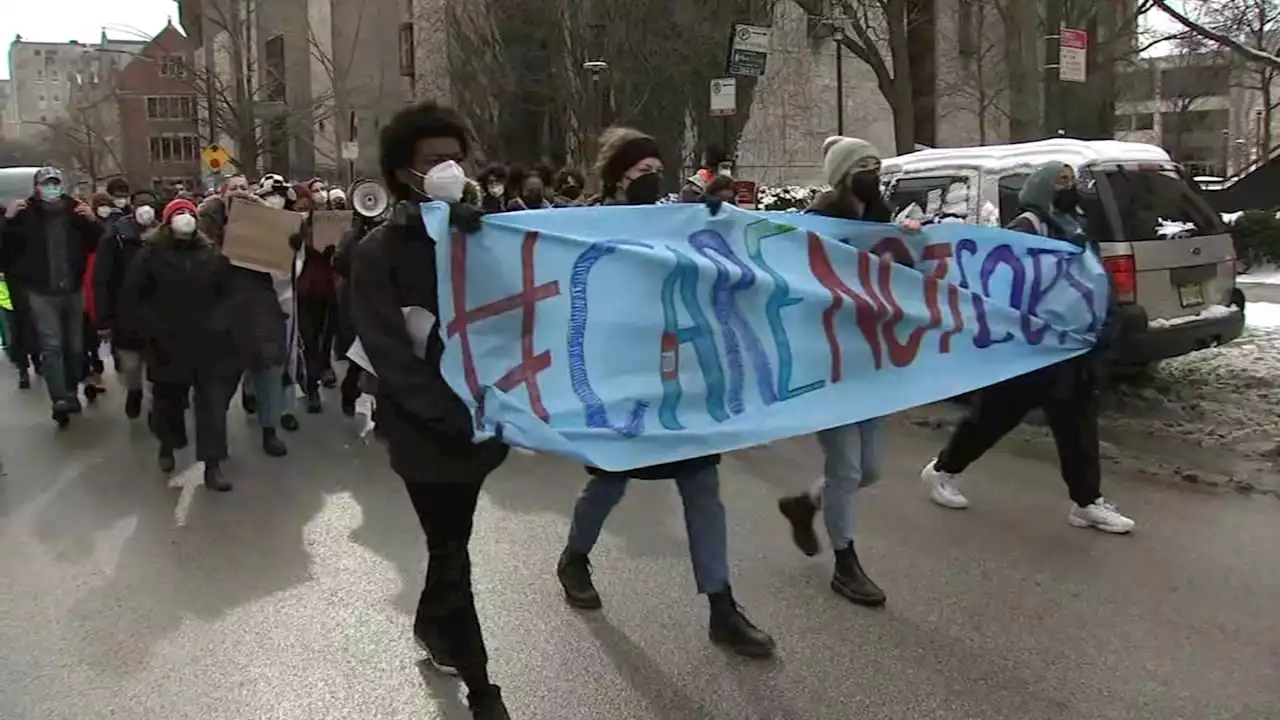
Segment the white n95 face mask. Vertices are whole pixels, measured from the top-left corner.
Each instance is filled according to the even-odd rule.
[[[432,199],[451,203],[455,203],[461,200],[466,186],[466,176],[461,166],[453,161],[446,161],[431,168],[425,175],[414,172],[422,178],[422,192]]]
[[[138,208],[134,214],[135,219],[138,224],[145,227],[153,224],[155,220],[155,212],[153,208],[147,204]]]
[[[175,217],[170,221],[173,231],[176,236],[184,238],[190,237],[195,233],[197,221],[195,217],[189,214],[183,214]]]
[[[264,203],[269,207],[276,209],[282,209],[285,207],[286,201],[285,197],[278,195],[272,195],[264,198]]]

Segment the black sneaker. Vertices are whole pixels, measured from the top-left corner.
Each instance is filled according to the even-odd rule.
[[[51,414],[52,418],[59,429],[64,429],[68,427],[70,423],[70,414],[67,412],[62,410],[54,409]]]
[[[814,522],[818,508],[816,504],[807,493],[795,496],[782,498],[778,502],[778,509],[791,525],[791,533],[794,544],[807,556],[812,557],[818,554],[820,550],[820,542],[814,529]]]
[[[712,642],[726,647],[741,656],[759,659],[769,658],[773,655],[776,645],[772,637],[758,628],[744,615],[732,596],[730,589],[707,596],[711,607],[709,635]]]
[[[80,414],[83,410],[83,406],[77,396],[73,395],[65,399],[66,407],[71,414]]]
[[[19,371],[19,379],[18,384],[20,389],[26,390],[31,388],[31,381],[30,372],[25,369]]]
[[[570,606],[585,610],[596,610],[602,608],[602,601],[592,581],[589,557],[585,554],[572,552],[566,548],[562,553],[557,566],[557,576],[563,588],[566,601]]]
[[[299,430],[300,424],[296,417],[290,413],[284,413],[280,419],[280,424],[281,428],[288,432],[295,432]]]
[[[331,367],[322,372],[321,377],[321,384],[326,388],[332,389],[338,384],[337,377]]]
[[[172,473],[176,466],[176,462],[173,448],[161,445],[158,455],[158,465],[161,471],[167,474]]]
[[[861,566],[852,542],[847,548],[835,550],[835,566],[831,586],[836,593],[856,604],[873,607],[883,606],[886,602],[885,594],[867,575]]]
[[[137,419],[140,415],[142,410],[143,398],[143,392],[140,390],[129,390],[126,396],[125,407],[126,417],[132,420]]]
[[[468,694],[468,704],[473,720],[510,720],[510,716],[501,695],[500,687],[496,685],[491,685],[487,688],[479,691],[472,690]]]
[[[288,453],[288,449],[284,442],[280,440],[274,428],[266,428],[262,430],[262,446],[265,453],[271,457],[285,457]]]
[[[306,404],[306,409],[309,414],[320,414],[323,410],[323,404],[318,390],[312,390],[307,393]]]
[[[204,470],[204,483],[205,487],[212,491],[219,492],[229,492],[232,488],[232,484],[226,480],[220,465],[218,462],[206,462]]]
[[[458,672],[455,661],[435,623],[428,619],[415,619],[414,636],[419,646],[427,655],[427,659],[437,671],[447,675],[456,676]]]

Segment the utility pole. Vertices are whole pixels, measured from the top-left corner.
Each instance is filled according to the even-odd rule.
[[[1063,4],[1065,0],[1047,0],[1046,7],[1043,42],[1044,48],[1043,79],[1043,133],[1046,138],[1060,137],[1064,130],[1063,120],[1062,85],[1059,75],[1061,70],[1060,59],[1061,30],[1063,23]]]

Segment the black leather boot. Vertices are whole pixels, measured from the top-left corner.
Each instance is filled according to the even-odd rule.
[[[265,453],[271,457],[284,457],[289,453],[286,444],[278,437],[277,431],[273,428],[266,428],[262,430],[262,446]]]
[[[219,492],[229,492],[232,488],[232,484],[224,477],[222,469],[218,462],[206,462],[204,472],[204,483],[205,487],[212,491]]]
[[[767,658],[773,655],[775,648],[775,642],[772,637],[757,627],[744,615],[734,599],[731,590],[727,588],[723,591],[708,595],[710,607],[710,639],[715,643],[726,647],[739,655],[752,658]]]
[[[835,550],[835,567],[831,584],[833,590],[853,603],[866,606],[883,606],[886,601],[885,593],[866,574],[862,568],[852,543],[845,548]]]

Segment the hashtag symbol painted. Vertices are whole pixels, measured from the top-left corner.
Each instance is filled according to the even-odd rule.
[[[559,296],[560,290],[557,280],[535,286],[534,250],[539,236],[536,232],[525,232],[521,249],[522,289],[519,293],[466,310],[467,254],[467,235],[456,231],[452,236],[451,259],[452,294],[455,316],[447,326],[448,338],[459,337],[466,383],[477,405],[477,423],[481,418],[482,390],[474,363],[470,338],[467,328],[481,321],[518,310],[522,312],[520,352],[521,360],[492,385],[500,391],[507,392],[522,384],[526,387],[531,410],[545,422],[550,418],[542,400],[536,376],[551,366],[551,355],[549,351],[534,353],[534,339],[537,302]]]

